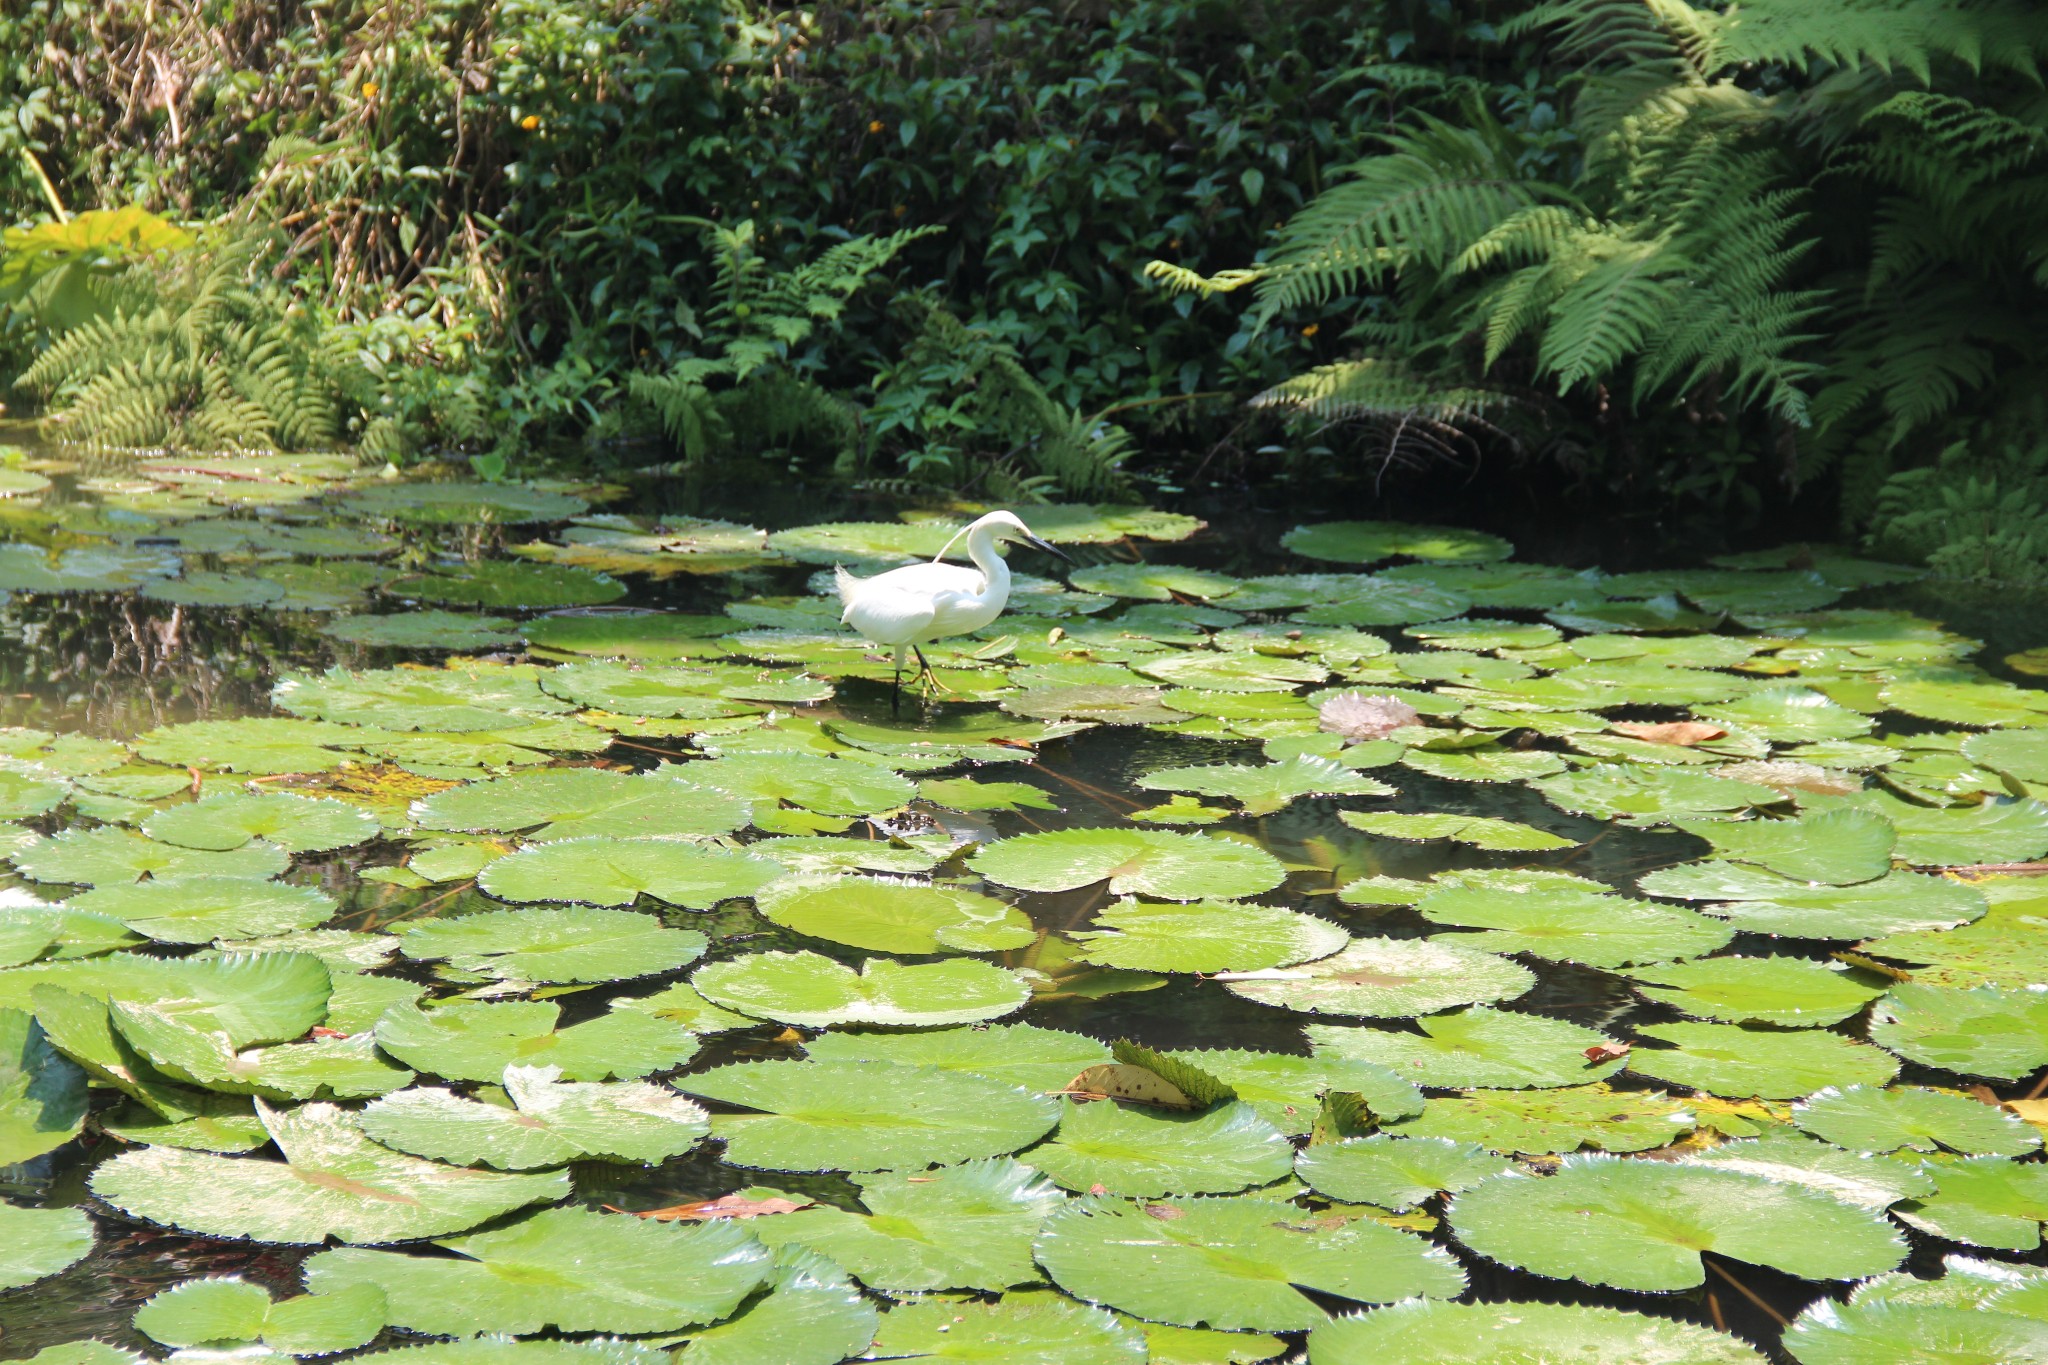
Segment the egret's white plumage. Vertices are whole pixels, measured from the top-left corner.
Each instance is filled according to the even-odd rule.
[[[1013,513],[998,511],[979,518],[954,537],[954,543],[964,537],[973,569],[941,562],[952,541],[932,562],[906,566],[862,580],[839,566],[835,572],[836,589],[844,607],[842,621],[876,644],[890,646],[899,675],[908,653],[916,651],[925,642],[975,631],[995,620],[1006,607],[1011,581],[1009,569],[997,546],[1004,541],[1022,541],[1065,558],[1058,550],[1036,536]]]

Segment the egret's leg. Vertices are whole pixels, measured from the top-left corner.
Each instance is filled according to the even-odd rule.
[[[905,647],[900,645],[893,650],[894,664],[894,673],[892,679],[891,706],[892,716],[900,715],[901,685],[901,674],[905,660]]]
[[[916,655],[920,668],[920,680],[936,691],[949,693],[953,691],[940,681],[918,647],[913,644],[912,648]]]

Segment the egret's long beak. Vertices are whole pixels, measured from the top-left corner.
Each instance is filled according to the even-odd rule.
[[[1027,534],[1024,538],[1026,542],[1034,548],[1046,552],[1071,565],[1074,561],[1067,554],[1051,543],[1035,535]]]

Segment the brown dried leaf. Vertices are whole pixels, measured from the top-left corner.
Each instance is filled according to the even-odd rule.
[[[1319,726],[1322,731],[1339,734],[1349,743],[1358,743],[1385,737],[1394,731],[1421,722],[1420,713],[1411,705],[1395,697],[1352,692],[1333,697],[1319,708]]]
[[[1087,1068],[1065,1087],[1064,1093],[1078,1099],[1110,1099],[1170,1109],[1191,1110],[1198,1107],[1189,1095],[1159,1075],[1143,1067],[1119,1063],[1104,1063]]]
[[[1631,1047],[1628,1043],[1612,1042],[1604,1042],[1584,1049],[1584,1054],[1589,1061],[1599,1063],[1616,1060],[1627,1057],[1631,1051]]]
[[[1615,722],[1609,728],[1616,732],[1650,742],[1690,747],[1725,736],[1727,732],[1724,727],[1697,721],[1679,721],[1675,722]]]
[[[800,1202],[780,1197],[752,1199],[740,1194],[729,1194],[720,1198],[637,1212],[633,1216],[662,1222],[681,1221],[706,1221],[722,1218],[744,1219],[795,1212],[813,1206],[808,1202]]]

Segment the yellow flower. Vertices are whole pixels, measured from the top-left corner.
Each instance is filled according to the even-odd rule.
[[[898,219],[904,217],[907,212],[907,205],[899,204],[892,209],[892,216]]]
[[[361,88],[362,96],[366,99],[373,99],[377,96],[379,88],[375,82],[364,82]]]
[[[867,127],[870,134],[878,134],[884,131],[885,126],[883,122],[879,120],[872,120]]]
[[[1305,337],[1313,337],[1319,332],[1319,324],[1315,323],[1311,323],[1301,328],[1301,335]]]
[[[541,121],[537,115],[529,114],[521,119],[519,126],[523,129],[529,131],[537,130]]]

